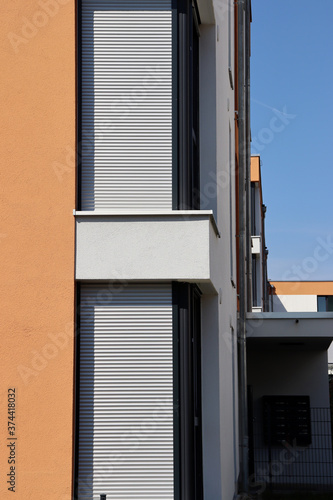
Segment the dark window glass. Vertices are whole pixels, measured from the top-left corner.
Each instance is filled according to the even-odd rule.
[[[326,305],[326,311],[331,312],[333,312],[333,296],[327,296]]]
[[[259,307],[260,305],[259,301],[258,300],[258,291],[257,272],[257,260],[256,255],[252,255],[252,295],[253,307]]]
[[[200,196],[195,195],[199,193],[200,185],[199,154],[199,34],[196,16],[194,9],[192,6],[192,68],[191,72],[192,86],[192,158],[192,202],[191,204],[193,209],[200,209]]]
[[[178,23],[179,21],[178,65],[178,187],[178,209],[200,209],[200,178],[199,155],[199,36],[198,19],[195,4],[188,0],[181,0],[178,7],[179,12]]]
[[[333,312],[333,296],[318,296],[317,299],[317,311],[320,312]]]
[[[179,452],[175,459],[180,461],[178,469],[180,488],[180,499],[203,500],[202,450],[202,419],[201,396],[201,339],[200,326],[201,322],[200,315],[201,302],[199,290],[193,285],[178,283],[173,284],[173,299],[177,313],[178,347],[177,375],[179,386],[179,408],[177,413],[179,417],[175,423],[179,438]]]
[[[256,230],[256,205],[255,188],[256,190],[254,183],[251,183],[251,232],[253,236],[257,235]]]
[[[326,297],[322,296],[318,296],[317,299],[317,311],[320,312],[325,312],[326,310]]]

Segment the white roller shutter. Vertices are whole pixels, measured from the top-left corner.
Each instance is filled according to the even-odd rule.
[[[172,35],[171,0],[82,0],[82,158],[82,210],[109,209],[172,209]]]
[[[163,499],[174,500],[173,403],[172,301],[170,285],[128,285],[118,291],[103,285],[83,285],[81,293],[80,324],[80,388],[79,411],[79,500],[100,500],[100,494],[107,494],[107,500],[120,499],[134,500]]]

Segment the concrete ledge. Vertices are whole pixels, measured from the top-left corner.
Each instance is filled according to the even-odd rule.
[[[267,340],[279,340],[284,342],[289,341],[294,344],[300,341],[307,340],[327,348],[333,339],[333,313],[318,313],[314,312],[302,313],[248,313],[246,323],[247,338],[250,340],[258,339]]]
[[[211,211],[175,211],[171,212],[118,213],[75,212],[76,220],[76,280],[175,280],[201,283],[205,293],[215,293],[215,288],[211,271],[211,263],[217,239],[218,231]]]
[[[250,313],[247,313],[247,319],[251,319],[258,320],[258,319],[267,320],[272,319],[270,320],[290,319],[288,320],[297,319],[311,319],[318,320],[329,319],[333,320],[333,312],[259,312],[254,312]],[[332,327],[333,329],[333,322]]]

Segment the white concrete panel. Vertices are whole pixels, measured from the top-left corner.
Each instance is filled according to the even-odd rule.
[[[247,316],[247,321],[246,325],[248,338],[253,338],[270,339],[277,338],[286,339],[291,338],[300,339],[304,338],[318,340],[323,338],[323,343],[328,345],[333,336],[333,313],[249,313]]]
[[[317,295],[273,295],[273,312],[317,312]]]
[[[237,379],[233,387],[233,368],[237,371],[237,355],[232,352],[231,333],[231,323],[236,331],[237,322],[237,315],[236,306],[237,302],[236,291],[231,282],[230,275],[230,234],[236,234],[235,226],[230,232],[230,178],[235,188],[235,166],[234,162],[235,154],[235,111],[234,107],[235,97],[231,84],[228,68],[230,65],[234,77],[234,49],[233,45],[234,35],[233,24],[234,14],[232,2],[216,0],[214,4],[216,23],[216,84],[217,160],[216,171],[217,193],[217,221],[222,236],[219,242],[219,257],[216,261],[216,268],[214,272],[217,278],[217,288],[220,292],[220,302],[218,307],[219,325],[219,377],[220,437],[221,441],[220,454],[220,476],[216,478],[215,483],[216,489],[220,483],[220,491],[204,488],[205,500],[234,499],[235,483],[239,473],[238,462],[238,431],[237,402],[238,396]],[[232,220],[234,224],[236,219],[235,206],[233,206]],[[233,410],[234,396],[236,404],[236,419]],[[208,186],[202,185],[202,190],[208,191]],[[234,252],[236,248],[236,237],[233,243]],[[233,428],[237,433],[234,441]],[[231,140],[229,144],[229,129],[231,133]],[[234,253],[234,264],[236,263],[236,257]]]
[[[76,280],[180,280],[202,282],[208,282],[214,279],[211,275],[211,260],[218,259],[210,242],[214,243],[217,250],[217,236],[209,214],[185,216],[175,214],[171,215],[86,216],[80,215],[76,217]]]

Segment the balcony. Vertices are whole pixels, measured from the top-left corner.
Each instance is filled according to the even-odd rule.
[[[106,212],[75,212],[76,222],[76,280],[151,280],[166,281],[175,280],[200,283],[201,289],[206,293],[216,293],[216,281],[217,252],[219,233],[211,210],[206,211],[167,211],[134,213]]]

